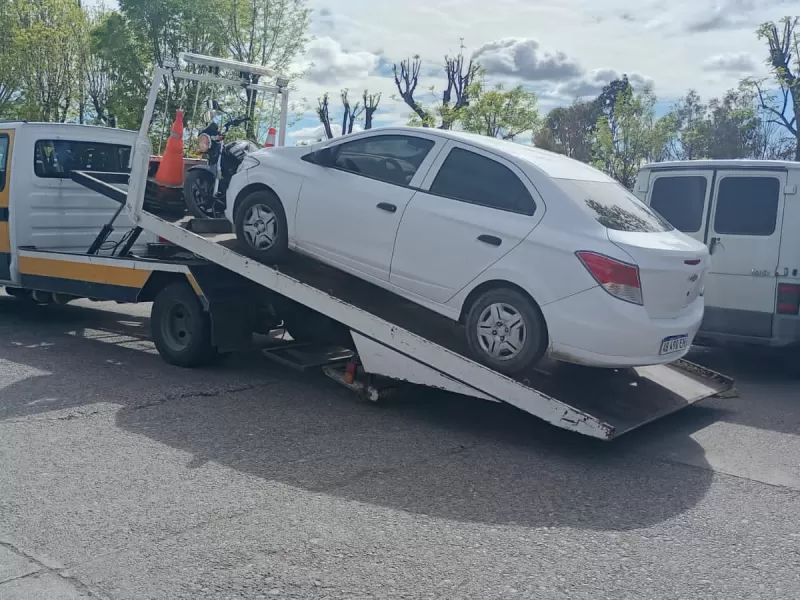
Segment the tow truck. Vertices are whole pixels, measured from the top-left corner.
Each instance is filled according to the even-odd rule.
[[[71,171],[70,179],[84,187],[87,206],[116,206],[86,251],[35,244],[37,237],[30,234],[29,204],[15,194],[15,166],[30,164],[29,157],[20,156],[11,130],[2,189],[0,193],[0,262],[6,260],[6,273],[0,279],[10,294],[43,302],[64,302],[76,298],[128,303],[151,302],[151,336],[160,355],[168,363],[189,368],[208,364],[217,356],[249,347],[256,332],[268,334],[284,328],[293,339],[273,335],[264,355],[287,369],[321,369],[329,377],[375,402],[407,385],[427,386],[489,401],[507,403],[563,429],[607,441],[709,397],[722,395],[732,389],[733,379],[683,359],[670,364],[626,369],[595,369],[546,359],[521,377],[511,378],[469,359],[454,322],[360,280],[300,256],[279,267],[264,265],[238,252],[233,230],[227,220],[184,218],[174,221],[143,210],[151,150],[148,134],[162,80],[178,78],[272,94],[280,98],[279,145],[285,145],[290,81],[261,66],[183,52],[178,59],[156,69],[141,125],[132,150],[129,172]],[[187,71],[183,66],[207,67],[212,73]],[[260,78],[275,78],[274,84],[252,83]],[[124,234],[114,229],[122,223]]]

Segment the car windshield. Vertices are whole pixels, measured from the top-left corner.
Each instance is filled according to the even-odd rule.
[[[625,188],[615,182],[591,181],[568,179],[556,179],[557,183],[591,216],[608,229],[632,232],[660,232],[673,231],[674,227]]]

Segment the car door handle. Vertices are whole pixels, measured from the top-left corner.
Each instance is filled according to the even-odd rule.
[[[477,239],[480,241],[493,246],[499,246],[502,244],[502,240],[496,236],[486,235],[480,235]]]
[[[376,205],[378,206],[376,207],[380,209],[390,213],[395,213],[397,210],[397,206],[393,204],[387,203],[380,203]]]

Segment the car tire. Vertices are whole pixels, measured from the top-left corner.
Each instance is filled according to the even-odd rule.
[[[216,350],[212,344],[210,319],[196,294],[188,284],[181,282],[175,282],[163,288],[155,297],[151,312],[151,335],[157,350],[164,361],[173,365],[188,368],[205,365],[216,359]]]
[[[509,288],[494,288],[482,293],[472,304],[465,320],[465,334],[468,347],[473,359],[496,371],[510,376],[514,376],[530,369],[542,359],[548,347],[548,335],[545,321],[539,308],[529,297],[517,290]]]
[[[288,228],[284,209],[280,200],[274,193],[266,190],[258,190],[245,197],[235,211],[234,224],[239,247],[242,253],[260,262],[274,264],[284,261],[288,255]]]

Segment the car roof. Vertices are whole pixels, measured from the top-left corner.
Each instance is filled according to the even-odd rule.
[[[465,132],[439,129],[404,126],[368,130],[369,133],[386,132],[416,134],[422,134],[456,141],[498,154],[514,161],[522,161],[536,168],[548,176],[554,178],[604,182],[615,181],[601,171],[581,162],[563,155],[537,148],[531,145]]]

